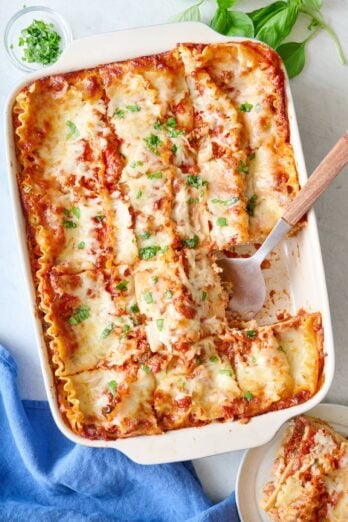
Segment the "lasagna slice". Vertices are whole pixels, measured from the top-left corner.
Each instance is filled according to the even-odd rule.
[[[316,522],[321,519],[330,522],[343,522],[347,521],[348,491],[348,440],[336,432],[325,422],[319,419],[304,416],[300,416],[292,421],[286,431],[281,445],[277,452],[273,468],[273,479],[265,486],[261,506],[275,522]]]

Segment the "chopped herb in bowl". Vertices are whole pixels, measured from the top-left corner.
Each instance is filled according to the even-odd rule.
[[[22,60],[29,63],[36,63],[46,65],[56,62],[62,51],[61,48],[61,36],[55,29],[54,24],[34,19],[30,25],[21,31],[21,35],[19,38],[18,45],[23,48],[23,53]]]

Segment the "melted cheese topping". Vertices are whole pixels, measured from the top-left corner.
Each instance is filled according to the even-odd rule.
[[[19,168],[18,179],[29,230],[28,237],[35,280],[50,356],[55,370],[60,405],[73,429],[84,436],[95,438],[123,437],[220,420],[250,417],[273,407],[284,407],[305,400],[318,390],[322,341],[320,317],[304,315],[276,326],[259,328],[251,339],[242,332],[229,329],[226,311],[228,298],[222,286],[214,252],[264,238],[298,188],[284,103],[283,74],[276,56],[260,44],[243,42],[213,45],[182,45],[167,53],[36,80],[19,94],[14,109]]]

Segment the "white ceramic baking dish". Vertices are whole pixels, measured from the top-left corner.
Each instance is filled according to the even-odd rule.
[[[228,38],[218,34],[204,24],[193,22],[176,24],[171,24],[97,35],[73,41],[56,64],[27,76],[11,93],[5,111],[7,131],[6,135],[10,192],[12,199],[20,253],[31,304],[40,360],[48,399],[55,421],[62,432],[73,442],[89,446],[116,448],[138,463],[151,464],[193,459],[240,449],[255,447],[268,442],[285,421],[314,407],[326,396],[332,381],[334,369],[334,350],[329,307],[316,221],[312,210],[308,216],[308,226],[294,237],[284,241],[273,257],[272,268],[264,271],[269,291],[272,287],[276,292],[277,300],[269,300],[260,316],[261,323],[273,321],[278,312],[285,310],[294,315],[300,307],[308,311],[322,311],[325,335],[325,351],[324,384],[315,396],[305,403],[283,410],[257,416],[245,425],[237,422],[215,423],[201,427],[187,428],[158,435],[143,436],[115,441],[89,440],[75,435],[65,423],[59,411],[46,345],[42,333],[42,327],[36,311],[35,291],[33,286],[27,249],[25,227],[16,180],[16,165],[11,114],[13,103],[18,92],[24,85],[43,76],[77,70],[107,63],[170,50],[179,42],[205,43],[243,40],[240,38]],[[307,176],[291,93],[287,80],[286,90],[291,132],[291,141],[294,149],[301,185],[306,181]]]

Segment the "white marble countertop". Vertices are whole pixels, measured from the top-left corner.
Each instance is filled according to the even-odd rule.
[[[298,78],[292,80],[291,84],[308,171],[312,170],[338,138],[348,127],[348,66],[339,65],[332,42],[325,33],[321,33],[309,45],[305,70]],[[0,185],[0,341],[14,354],[19,366],[19,386],[22,397],[29,399],[45,399],[45,395],[34,337],[29,305],[24,287],[15,235],[4,160],[3,138],[1,142]],[[348,405],[348,355],[346,331],[348,312],[348,169],[336,180],[315,207],[317,215],[332,314],[336,352],[336,371],[334,381],[326,401]],[[70,24],[75,38],[106,32],[140,26],[166,23],[170,17],[193,3],[187,0],[105,0],[80,2],[71,0],[40,0],[39,4],[48,6],[60,12]],[[214,501],[222,499],[234,489],[235,478],[242,451],[196,460],[197,471],[207,492]],[[348,0],[324,0],[324,12],[340,37],[345,53],[348,58]],[[2,44],[0,50],[0,103],[2,108],[10,91],[25,75],[12,67]],[[24,5],[22,0],[0,1],[0,32],[2,36],[7,20]],[[207,0],[202,10],[205,20],[210,19],[214,4],[212,0]],[[247,3],[250,10],[266,3],[254,0]],[[3,120],[1,120],[1,136],[3,136]]]

